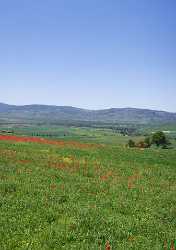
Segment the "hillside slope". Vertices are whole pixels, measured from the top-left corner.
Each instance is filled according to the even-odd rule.
[[[176,122],[176,113],[172,113],[163,111],[159,111],[146,109],[126,108],[115,108],[100,110],[90,110],[72,107],[70,106],[62,106],[40,105],[29,105],[19,106],[11,105],[0,103],[0,119],[8,119],[33,120],[62,121],[66,120],[69,121],[83,121],[106,122],[119,122],[142,123],[149,123],[156,122],[163,123],[172,122]]]

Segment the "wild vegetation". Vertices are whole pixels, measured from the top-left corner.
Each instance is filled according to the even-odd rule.
[[[125,249],[164,249],[169,248],[174,244],[176,224],[175,197],[176,187],[175,183],[176,173],[176,149],[171,149],[150,148],[142,150],[138,148],[126,148],[125,144],[130,139],[110,130],[77,128],[37,128],[44,133],[49,130],[55,133],[60,131],[60,138],[36,137],[30,138],[36,127],[14,129],[15,136],[2,133],[0,137],[0,202],[1,224],[0,230],[1,246],[2,250],[23,249]]]
[[[154,133],[149,137],[150,136],[144,138],[146,139],[140,141],[136,143],[131,139],[128,141],[127,146],[130,147],[131,147],[148,148],[152,146],[152,145],[156,145],[158,147],[162,147],[164,149],[168,148],[169,145],[171,145],[170,141],[168,139],[164,133],[165,132],[159,131]]]

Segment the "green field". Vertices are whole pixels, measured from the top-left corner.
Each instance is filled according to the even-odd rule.
[[[0,141],[0,214],[1,218],[0,225],[0,249],[5,250],[22,249],[41,250],[58,249],[105,249],[105,245],[108,240],[112,249],[165,249],[163,244],[168,243],[168,250],[171,241],[176,239],[176,149],[129,149],[123,146],[129,138],[105,129],[75,128],[50,128],[23,128],[16,130],[16,134],[23,135],[31,135],[35,132],[40,136],[47,131],[53,132],[53,139],[73,140],[95,144],[91,145],[87,144],[73,145],[69,144],[63,147],[59,146],[29,143]]]

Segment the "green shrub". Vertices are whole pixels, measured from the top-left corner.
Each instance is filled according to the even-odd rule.
[[[135,147],[135,142],[134,141],[130,139],[127,144],[127,146],[131,148],[131,147]]]
[[[151,138],[150,137],[146,137],[144,140],[144,142],[146,145],[146,147],[150,147],[151,145]]]
[[[157,147],[162,146],[164,148],[165,148],[170,144],[164,133],[161,131],[159,131],[155,133],[152,135],[152,144],[155,144]]]

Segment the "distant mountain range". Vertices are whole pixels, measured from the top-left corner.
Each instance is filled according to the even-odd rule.
[[[70,106],[62,106],[40,105],[27,105],[21,106],[11,105],[0,103],[0,121],[8,120],[23,121],[29,120],[53,122],[52,121],[58,122],[56,121],[81,121],[92,122],[115,123],[163,123],[176,122],[176,113],[172,113],[163,111],[151,110],[147,109],[127,108],[114,108],[99,110],[90,110],[72,107]]]

